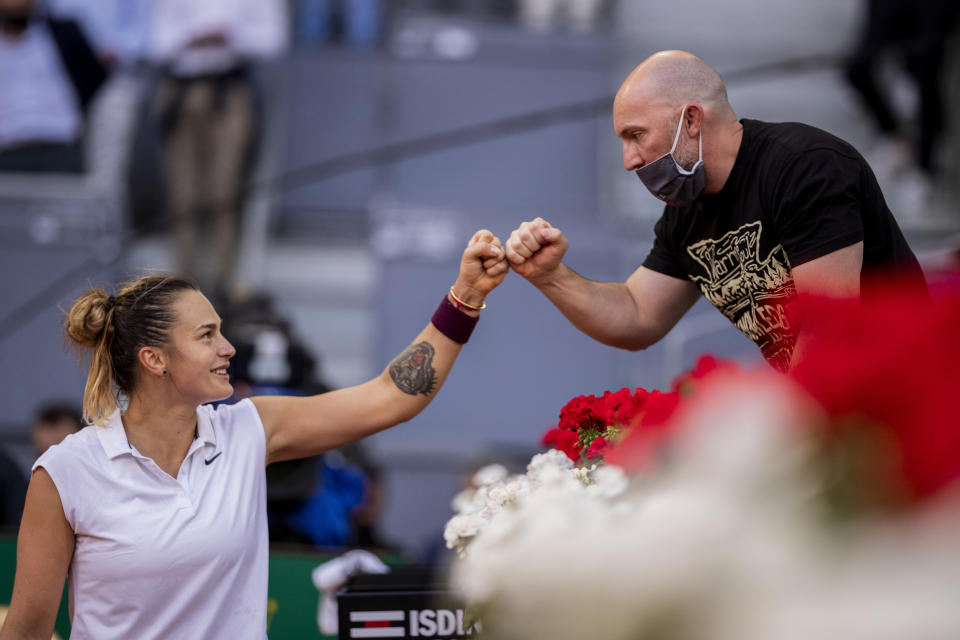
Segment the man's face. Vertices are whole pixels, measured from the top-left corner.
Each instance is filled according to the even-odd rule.
[[[677,135],[677,128],[684,108],[646,100],[639,92],[622,91],[615,100],[613,110],[614,127],[617,135],[621,139],[624,169],[628,171],[634,171],[670,152]],[[691,141],[681,129],[674,156],[680,166],[688,170],[696,163],[699,157],[699,148],[696,140]]]
[[[662,107],[646,102],[634,95],[628,93],[618,95],[614,103],[613,116],[615,130],[621,141],[624,169],[628,171],[633,171],[642,167],[669,152],[673,141],[669,118]]]

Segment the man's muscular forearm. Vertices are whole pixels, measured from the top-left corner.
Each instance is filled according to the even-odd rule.
[[[561,312],[576,328],[603,344],[630,350],[637,350],[645,348],[657,340],[649,336],[640,322],[641,315],[636,303],[625,283],[595,281],[585,278],[562,263],[549,277],[542,277],[531,281]]]

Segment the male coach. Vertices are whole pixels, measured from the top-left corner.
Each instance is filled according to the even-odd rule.
[[[635,171],[644,185],[667,205],[655,227],[654,246],[643,264],[623,284],[585,279],[561,262],[569,244],[562,232],[541,218],[522,223],[506,242],[506,256],[513,269],[544,293],[578,329],[605,344],[635,351],[661,340],[702,294],[758,346],[769,363],[781,371],[789,369],[803,350],[804,335],[790,306],[803,294],[847,297],[860,295],[862,278],[876,271],[923,285],[923,273],[885,202],[871,169],[853,146],[826,132],[800,123],[769,123],[735,117],[721,75],[697,57],[682,51],[665,51],[652,55],[629,74],[615,97],[613,108],[614,127],[621,142],[625,170]]]

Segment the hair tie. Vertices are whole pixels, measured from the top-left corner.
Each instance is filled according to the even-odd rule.
[[[112,296],[109,296],[106,302],[106,312],[109,313],[115,305],[116,304],[116,300],[115,296],[111,295]]]

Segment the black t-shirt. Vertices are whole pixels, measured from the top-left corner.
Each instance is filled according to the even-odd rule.
[[[862,277],[881,269],[908,281],[923,282],[922,271],[885,202],[877,181],[866,162],[852,146],[827,132],[800,123],[769,123],[744,119],[741,145],[733,169],[720,193],[700,196],[690,207],[666,207],[655,228],[655,243],[643,266],[661,273],[695,282],[705,297],[761,348],[764,357],[777,369],[787,369],[797,334],[788,310],[796,295],[791,268],[863,240],[864,246]]]

